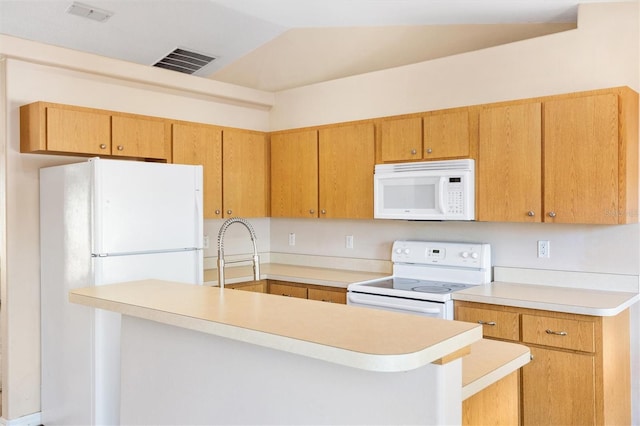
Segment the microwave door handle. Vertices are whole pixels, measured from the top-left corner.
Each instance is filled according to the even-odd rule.
[[[439,184],[439,203],[440,211],[443,215],[444,214],[446,210],[445,203],[445,191],[446,177],[440,177]]]

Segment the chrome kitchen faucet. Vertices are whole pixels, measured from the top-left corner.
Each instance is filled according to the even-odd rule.
[[[239,223],[245,226],[249,232],[253,247],[253,255],[252,259],[241,259],[228,262],[231,263],[237,263],[252,260],[253,264],[254,280],[258,281],[260,278],[260,265],[256,242],[256,235],[254,229],[250,223],[246,219],[236,217],[228,219],[223,223],[219,231],[218,238],[218,258],[217,262],[218,274],[218,284],[220,288],[224,288],[225,281],[224,276],[224,268],[225,264],[224,255],[224,234],[229,226],[235,223]]]

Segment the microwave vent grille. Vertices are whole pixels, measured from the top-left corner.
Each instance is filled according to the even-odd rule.
[[[409,172],[435,170],[474,170],[474,159],[465,159],[463,160],[430,161],[424,162],[401,163],[391,164],[383,164],[375,166],[375,173]]]

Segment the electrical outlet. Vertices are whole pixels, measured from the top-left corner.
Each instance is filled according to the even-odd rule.
[[[209,247],[209,237],[208,235],[204,235],[203,240],[203,247],[204,249],[208,249]]]
[[[547,240],[539,240],[538,243],[538,253],[537,251],[538,258],[550,258],[550,242]]]
[[[295,246],[296,241],[296,237],[295,233],[289,233],[289,246]]]
[[[346,236],[345,237],[345,247],[349,249],[353,249],[354,240],[352,235],[348,235]]]

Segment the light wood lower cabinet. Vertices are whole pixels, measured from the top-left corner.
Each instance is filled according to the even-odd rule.
[[[482,324],[485,337],[517,342],[527,345],[531,349],[532,360],[521,369],[521,425],[616,425],[631,424],[631,399],[629,315],[628,309],[614,317],[601,317],[455,301],[455,319]]]
[[[231,284],[225,284],[225,288],[247,291],[262,293],[267,293],[267,280],[262,280],[258,281],[251,281],[239,283]]]
[[[269,294],[277,294],[285,296],[302,298],[332,303],[346,304],[346,288],[335,287],[284,281],[272,280],[268,280]]]

